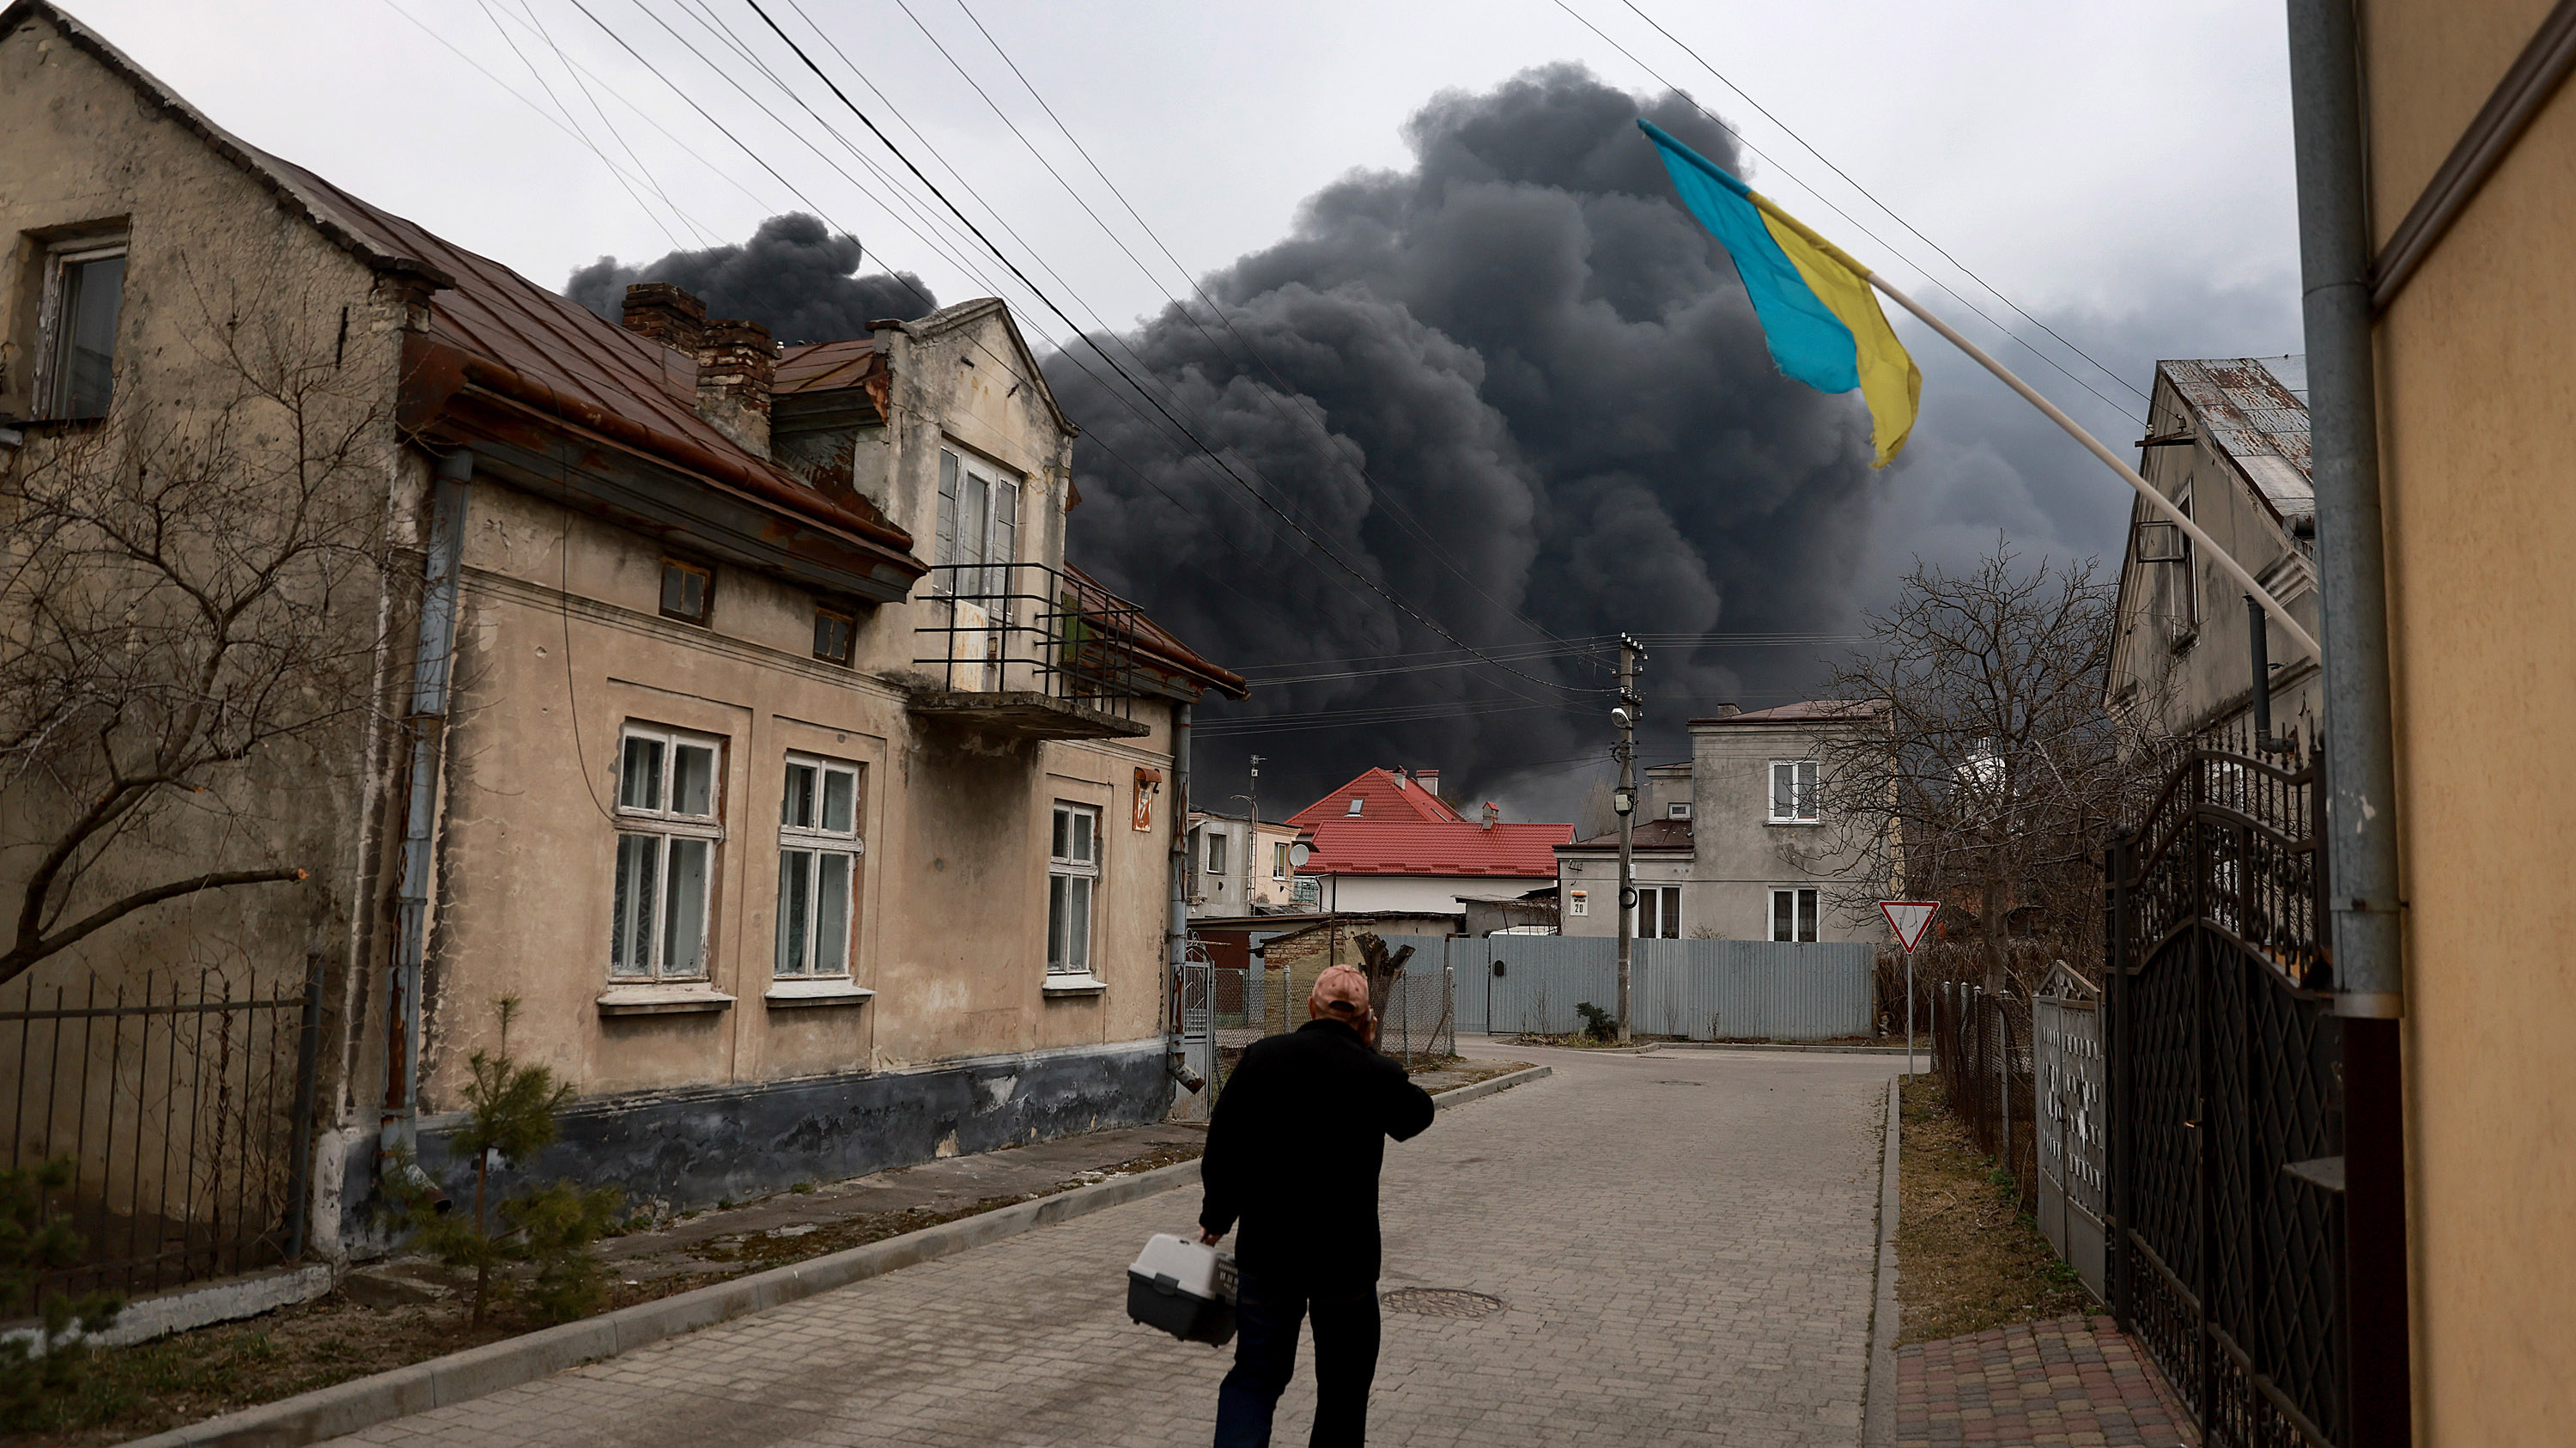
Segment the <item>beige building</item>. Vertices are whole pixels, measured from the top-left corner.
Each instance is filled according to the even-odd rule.
[[[637,1203],[686,1204],[1165,1114],[1166,936],[1177,846],[1175,725],[1206,689],[1240,697],[1243,686],[1065,562],[1073,428],[1001,302],[974,300],[852,339],[778,350],[756,325],[707,319],[692,297],[664,285],[633,288],[622,327],[231,137],[52,6],[28,0],[0,16],[0,226],[11,283],[0,291],[0,409],[13,418],[0,467],[23,470],[124,418],[205,412],[207,356],[264,319],[343,380],[363,460],[345,497],[393,560],[375,593],[341,614],[375,652],[376,719],[316,735],[290,774],[331,785],[263,794],[246,818],[262,855],[306,867],[306,881],[211,893],[135,915],[36,966],[52,976],[115,975],[210,931],[239,960],[300,973],[309,949],[326,958],[329,1003],[317,1237],[369,1196],[382,1149],[413,1144],[434,1173],[471,1051],[500,1043],[499,1001],[518,1002],[508,1046],[576,1086],[563,1140],[530,1170],[622,1185]],[[93,258],[114,257],[122,297],[84,312],[74,296]],[[25,878],[32,852],[0,849],[0,888]]]
[[[1292,825],[1215,811],[1192,811],[1189,826],[1190,881],[1187,900],[1191,918],[1218,918],[1303,908],[1298,899],[1296,870],[1290,858],[1300,832]]]
[[[2157,366],[2140,473],[2255,576],[2313,634],[2317,628],[2315,521],[2306,403],[2292,385],[2304,386],[2303,358],[2168,360]],[[2106,688],[2108,707],[2145,733],[2162,737],[2246,724],[2255,709],[2250,628],[2245,594],[2176,528],[2138,499],[2134,505],[2119,580],[2116,632]],[[2271,730],[2315,746],[2322,701],[2318,663],[2269,618],[2265,620]]]
[[[2543,0],[2464,6],[2420,0],[2362,0],[2358,6],[2384,538],[2404,962],[2403,1065],[2415,1442],[2448,1445],[2563,1441],[2576,1411],[2576,1192],[2576,975],[2560,959],[2576,927],[2576,584],[2570,583],[2576,495],[2569,485],[2569,425],[2576,409],[2576,97],[2564,83],[2576,56],[2576,12]]]

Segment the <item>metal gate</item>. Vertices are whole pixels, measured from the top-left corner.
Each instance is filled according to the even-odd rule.
[[[2098,988],[2060,966],[2032,1002],[2033,1121],[2037,1170],[2037,1217],[2043,1234],[2095,1295],[2107,1299],[2104,1067]]]
[[[2331,1012],[2315,761],[2278,762],[2227,747],[2192,750],[2109,854],[2110,1296],[2122,1324],[2142,1339],[2216,1446],[2351,1443],[2340,1021]]]

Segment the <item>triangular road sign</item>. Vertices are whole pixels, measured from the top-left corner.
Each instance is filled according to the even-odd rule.
[[[1938,907],[1938,902],[1918,901],[1881,901],[1880,907],[1903,949],[1909,955],[1915,951]]]

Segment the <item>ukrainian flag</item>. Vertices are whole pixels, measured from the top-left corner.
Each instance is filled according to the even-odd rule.
[[[1770,352],[1783,373],[1827,393],[1859,389],[1872,415],[1877,467],[1884,467],[1904,446],[1918,412],[1921,378],[1911,356],[1893,333],[1867,281],[1869,269],[1653,123],[1640,118],[1638,125],[1657,146],[1684,202],[1728,249],[1764,329]]]

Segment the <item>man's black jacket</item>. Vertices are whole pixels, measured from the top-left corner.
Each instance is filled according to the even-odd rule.
[[[1352,1026],[1326,1018],[1251,1045],[1225,1085],[1212,1117],[1202,1165],[1205,1194],[1200,1223],[1219,1234],[1242,1222],[1236,1260],[1244,1273],[1326,1295],[1367,1291],[1380,1274],[1378,1183],[1385,1139],[1408,1140],[1431,1125],[1436,1107],[1399,1064],[1371,1049]]]

